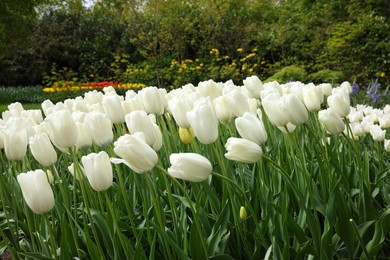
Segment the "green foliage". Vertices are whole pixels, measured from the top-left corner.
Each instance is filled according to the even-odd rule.
[[[327,69],[325,69],[308,75],[308,79],[314,83],[321,83],[325,82],[335,84],[339,84],[344,81],[345,81],[345,77],[343,73],[340,71],[334,71]]]
[[[283,68],[265,81],[277,81],[283,83],[285,83],[291,81],[300,81],[305,82],[307,78],[307,76],[306,71],[302,68],[298,66],[292,65],[293,66],[288,66]]]

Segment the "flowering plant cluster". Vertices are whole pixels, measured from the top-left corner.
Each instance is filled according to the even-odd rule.
[[[79,84],[74,82],[75,81],[55,81],[51,87],[49,87],[43,88],[43,92],[47,93],[60,92],[68,92],[88,90],[98,89],[102,89],[105,87],[111,86],[117,89],[129,90],[130,89],[140,89],[145,87],[145,85],[141,83],[127,83],[121,84],[123,83],[109,81],[93,82],[83,83]]]
[[[390,140],[387,130],[390,126],[390,104],[378,110],[364,104],[351,108],[350,98],[353,88],[347,81],[335,88],[326,83],[317,85],[294,82],[283,84],[276,82],[263,83],[257,76],[246,77],[241,86],[231,82],[202,81],[198,85],[188,84],[170,91],[153,87],[146,87],[137,92],[129,89],[122,97],[113,86],[104,87],[103,92],[92,90],[75,98],[56,103],[46,100],[41,104],[42,110],[25,110],[21,103],[10,104],[0,120],[0,170],[2,224],[1,235],[14,258],[29,257],[63,259],[79,258],[106,259],[186,258],[203,259],[222,256],[228,259],[309,257],[320,258],[344,258],[363,257],[370,259],[383,256],[381,249],[389,246],[386,231],[389,227]]]

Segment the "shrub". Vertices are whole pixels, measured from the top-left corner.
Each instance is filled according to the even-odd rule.
[[[344,73],[340,71],[336,71],[327,69],[325,69],[317,72],[313,73],[308,76],[308,79],[314,83],[318,83],[325,82],[334,84],[338,84],[345,80],[345,78]]]
[[[306,71],[302,68],[298,66],[294,65],[292,65],[283,68],[265,81],[277,81],[281,83],[285,83],[291,81],[306,81],[307,77]]]

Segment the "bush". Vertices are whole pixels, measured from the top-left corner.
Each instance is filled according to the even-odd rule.
[[[306,81],[307,77],[306,71],[302,68],[298,66],[294,65],[289,66],[285,67],[266,80],[266,82],[273,81],[277,81],[281,83],[285,83],[291,81]]]
[[[345,79],[344,73],[340,71],[336,71],[327,69],[326,69],[313,73],[308,76],[308,79],[314,83],[318,84],[319,83],[325,82],[334,84],[338,84],[344,81]]]

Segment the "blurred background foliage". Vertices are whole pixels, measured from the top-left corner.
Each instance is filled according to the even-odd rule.
[[[73,0],[68,1],[52,0],[1,0],[0,8],[0,85],[11,86],[51,85],[55,81],[95,82],[109,80],[170,88],[179,87],[189,82],[194,83],[209,79],[224,81],[232,79],[239,84],[248,75],[258,75],[261,80],[274,80],[284,81],[293,80],[340,83],[345,80],[367,85],[375,80],[385,87],[389,85],[390,41],[390,4],[388,0],[336,0],[332,1],[292,0],[279,1],[267,0],[100,0],[91,1]]]

